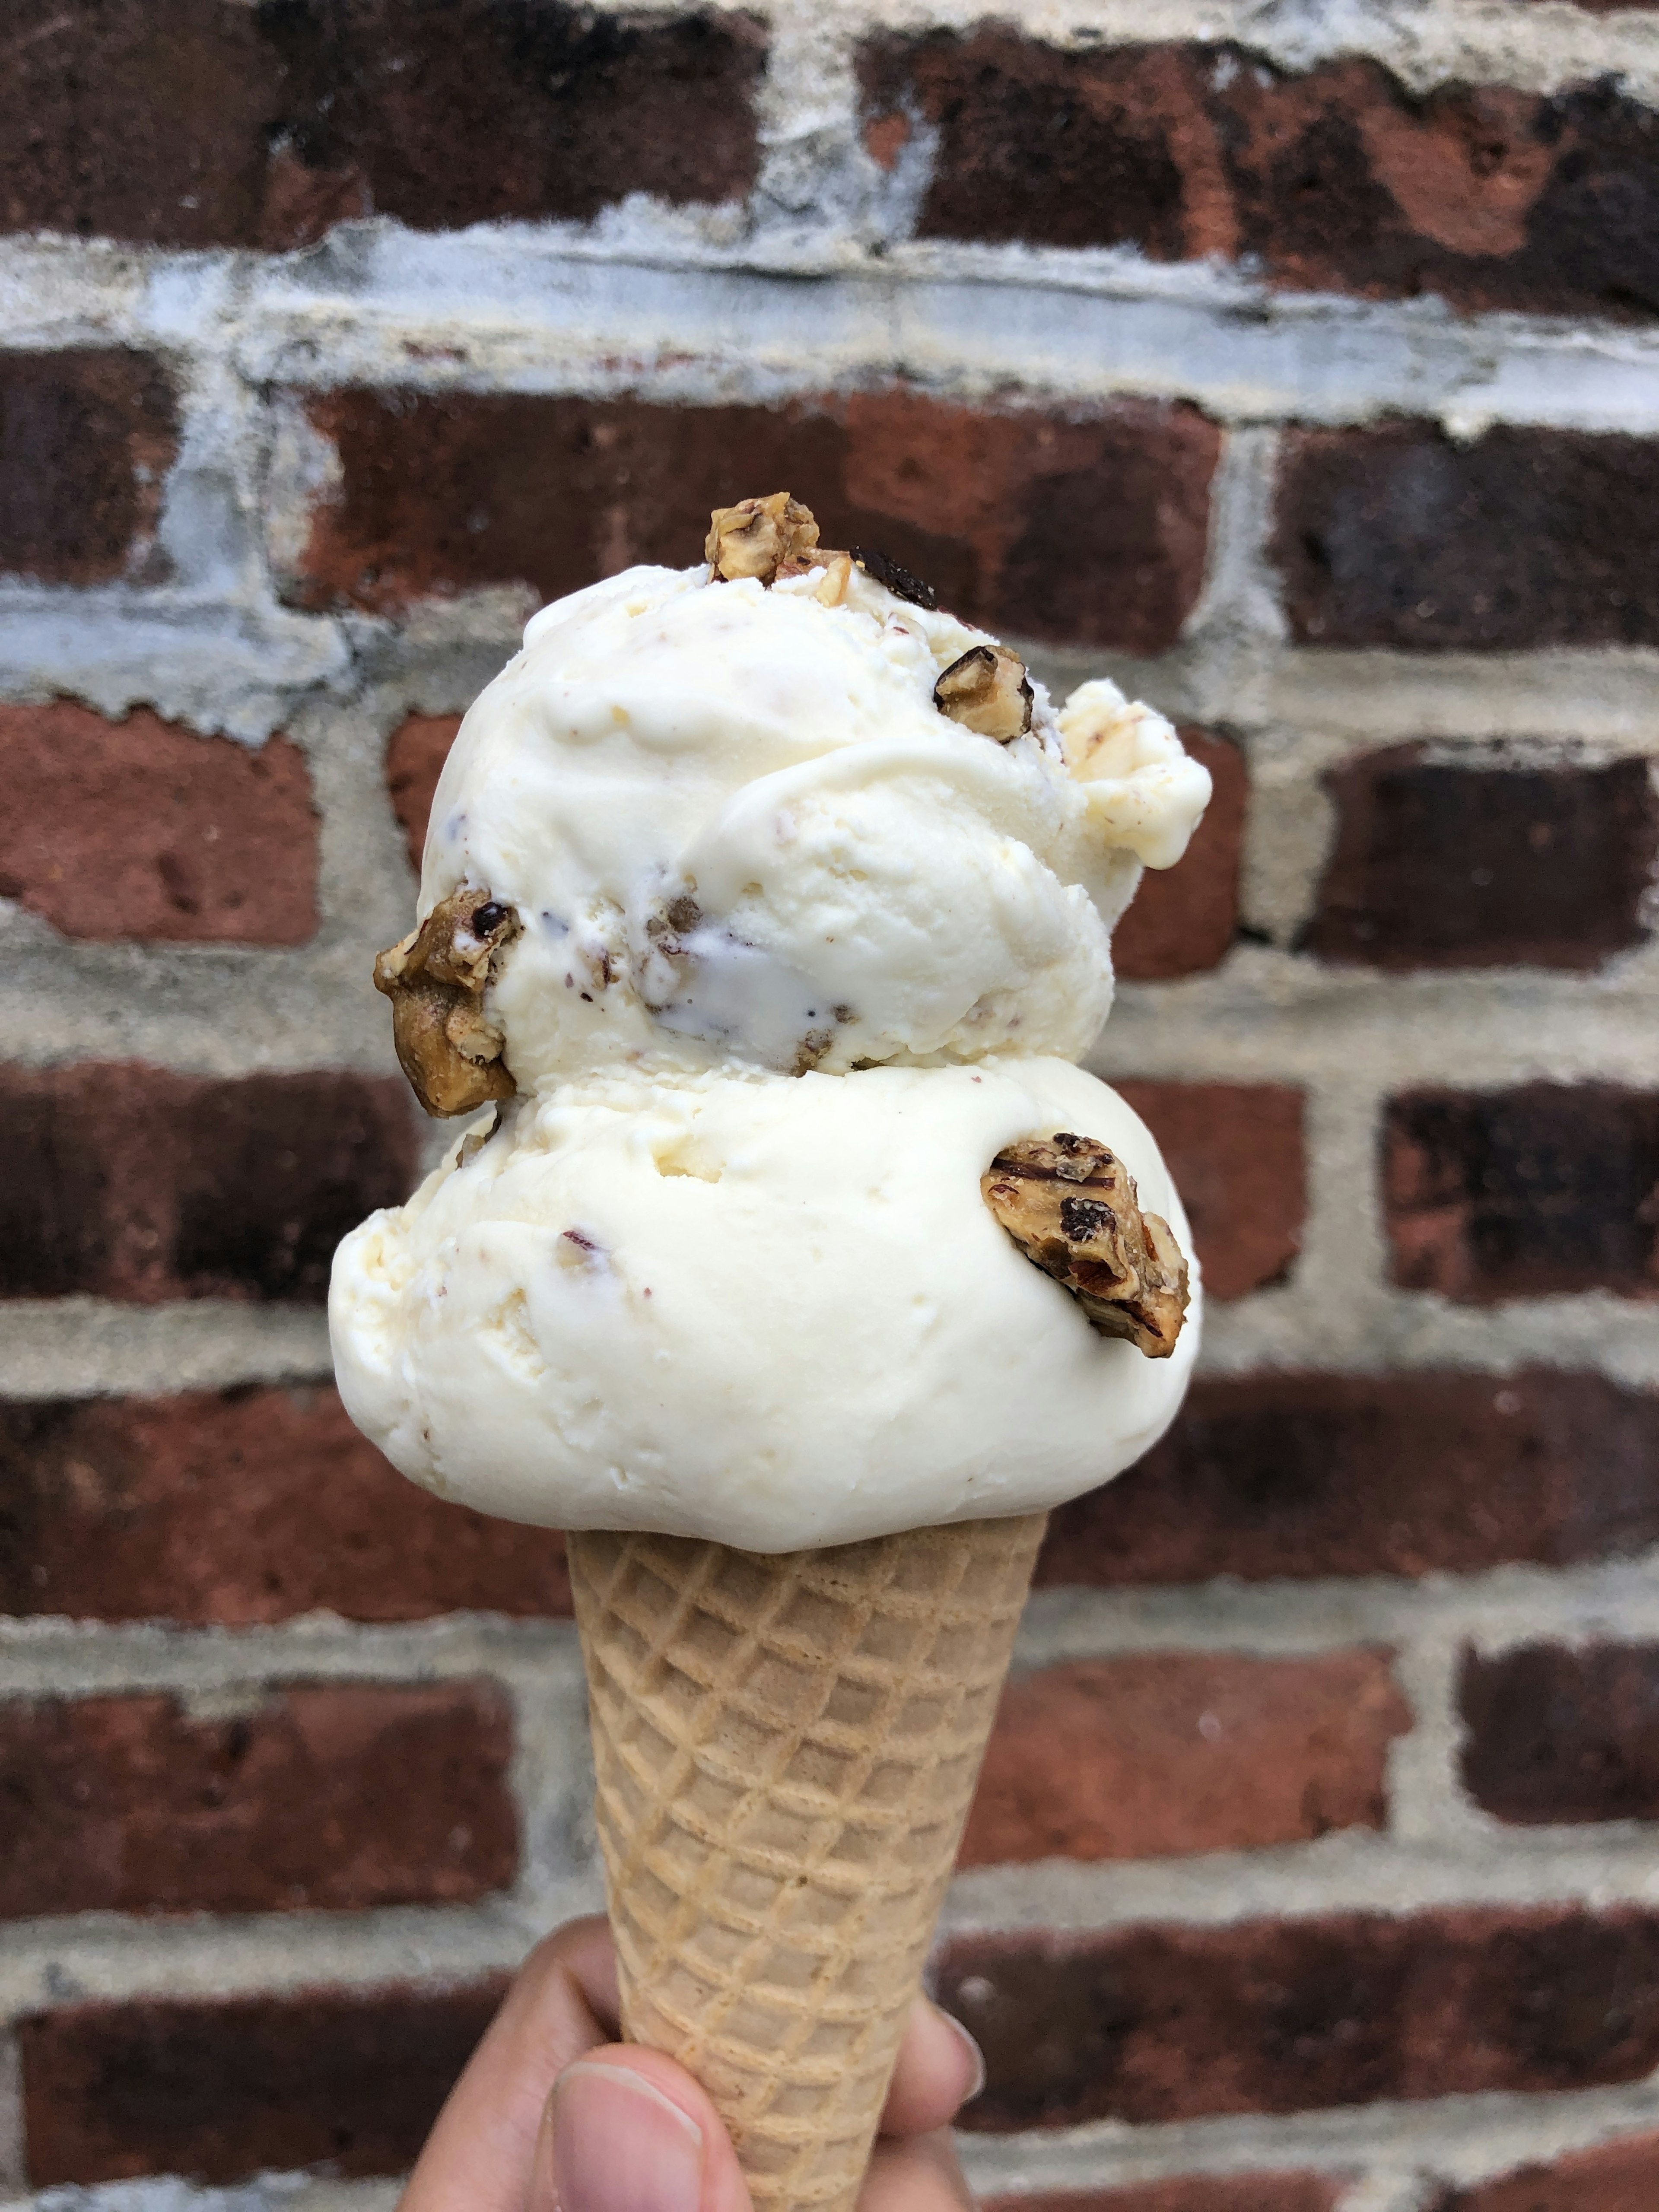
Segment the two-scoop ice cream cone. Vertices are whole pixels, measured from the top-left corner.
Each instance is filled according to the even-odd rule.
[[[821,550],[811,514],[781,494],[715,513],[704,566],[633,570],[544,610],[462,726],[433,803],[416,931],[377,963],[405,1069],[430,1111],[490,1109],[405,1207],[371,1218],[341,1246],[330,1308],[339,1383],[352,1416],[414,1480],[486,1510],[566,1528],[592,1707],[599,1820],[629,2033],[690,2065],[729,2122],[759,2205],[851,2206],[957,1848],[1047,1510],[1139,1457],[1178,1406],[1197,1339],[1186,1219],[1151,1136],[1116,1094],[1076,1067],[1110,1004],[1109,932],[1147,864],[1179,858],[1209,787],[1162,718],[1092,683],[1055,713],[1013,653],[935,607],[925,585],[872,553]]]

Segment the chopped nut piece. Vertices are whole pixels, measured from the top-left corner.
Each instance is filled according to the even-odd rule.
[[[465,1168],[490,1141],[502,1127],[502,1114],[499,1103],[494,1110],[489,1126],[485,1129],[475,1129],[463,1138],[457,1157],[457,1168]]]
[[[830,606],[840,605],[845,599],[854,565],[852,557],[845,552],[836,552],[821,556],[825,563],[825,574],[812,595],[818,602]]]
[[[898,562],[875,550],[854,546],[849,550],[852,562],[896,597],[928,611],[938,609],[938,592]]]
[[[990,1209],[1027,1257],[1074,1296],[1091,1325],[1103,1335],[1127,1339],[1148,1358],[1169,1358],[1183,1324],[1188,1300],[1187,1263],[1164,1220],[1139,1208],[1134,1182],[1117,1156],[1097,1140],[1061,1131],[1047,1139],[1024,1139],[1000,1152],[981,1180],[981,1193]]]
[[[521,931],[516,911],[483,891],[462,889],[436,905],[416,932],[375,959],[374,985],[392,1000],[395,1044],[400,1064],[422,1107],[436,1116],[451,1117],[514,1094],[516,1084],[501,1060],[505,1037],[482,1014],[482,1002],[501,952]]]
[[[970,730],[1006,744],[1030,730],[1034,695],[1024,665],[1018,656],[1000,644],[971,647],[942,672],[934,686],[933,701],[938,711]]]
[[[799,574],[829,556],[816,554],[819,528],[810,509],[793,501],[786,491],[761,498],[750,498],[731,507],[714,510],[704,551],[717,580],[755,578],[769,586],[779,575]]]

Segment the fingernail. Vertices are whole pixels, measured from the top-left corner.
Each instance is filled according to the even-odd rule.
[[[696,2124],[650,2081],[625,2066],[576,2063],[558,2077],[552,2098],[553,2168],[559,2212],[697,2212],[702,2191],[703,2137]]]
[[[936,2007],[939,2015],[955,2033],[967,2050],[973,2065],[972,2083],[962,2100],[963,2105],[971,2102],[981,2094],[986,2086],[987,2069],[983,2051],[975,2038],[959,2019]]]

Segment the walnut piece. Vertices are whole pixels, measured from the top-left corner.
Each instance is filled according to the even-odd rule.
[[[763,498],[750,498],[712,512],[711,525],[704,549],[716,580],[757,579],[769,586],[781,575],[798,574],[828,560],[829,555],[817,551],[818,526],[810,509],[781,491]]]
[[[1004,646],[989,644],[969,648],[939,675],[933,691],[933,702],[939,713],[972,731],[1006,744],[1030,730],[1034,696],[1024,663]]]
[[[501,951],[521,933],[517,913],[483,890],[461,889],[437,904],[416,932],[375,959],[375,987],[392,1000],[394,1041],[400,1064],[422,1107],[434,1116],[450,1117],[514,1095],[517,1085],[501,1059],[505,1036],[483,1017],[483,1000]]]
[[[929,611],[938,609],[938,592],[896,561],[872,549],[854,546],[849,549],[850,560],[854,565],[897,598]]]
[[[1164,1219],[1140,1211],[1133,1180],[1115,1154],[1095,1139],[1061,1131],[1050,1137],[1023,1139],[999,1153],[981,1179],[981,1194],[994,1215],[1027,1257],[1074,1296],[1091,1325],[1103,1335],[1127,1339],[1148,1358],[1169,1358],[1182,1328],[1188,1302],[1188,1265]]]

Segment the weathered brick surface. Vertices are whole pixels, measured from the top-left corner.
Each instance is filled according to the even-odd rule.
[[[185,1077],[138,1063],[88,1063],[43,1071],[0,1067],[0,1131],[11,1170],[0,1190],[0,1297],[43,1297],[82,1293],[144,1303],[183,1297],[315,1301],[325,1297],[333,1249],[342,1235],[374,1207],[402,1200],[413,1182],[417,1157],[412,1112],[403,1082],[327,1072],[215,1079]]]
[[[1290,75],[1236,47],[1172,44],[1065,52],[1001,27],[875,40],[860,56],[867,143],[890,167],[918,116],[939,133],[937,156],[919,217],[922,235],[1069,246],[1132,246],[1155,260],[1248,258],[1279,286],[1406,297],[1437,292],[1463,307],[1630,316],[1659,310],[1659,259],[1653,219],[1659,204],[1659,133],[1651,112],[1607,82],[1569,85],[1550,98],[1496,85],[1452,84],[1418,98],[1377,64],[1354,58]]]
[[[164,477],[177,449],[176,410],[173,390],[161,363],[152,356],[131,350],[86,348],[49,352],[0,352],[0,570],[54,583],[88,585],[132,574],[154,580],[159,570],[152,541]]]
[[[1471,1652],[1465,1656],[1459,1696],[1467,1732],[1462,1760],[1464,1785],[1484,1809],[1505,1821],[1534,1824],[1659,1818],[1659,1646],[1606,1645],[1579,1649],[1539,1643],[1487,1658]]]
[[[1121,2190],[1035,2190],[1027,2197],[983,2197],[984,2212],[1335,2212],[1341,2181],[1330,2181],[1322,2174],[1182,2174],[1171,2181],[1148,2181]]]
[[[1659,2135],[1651,2134],[1571,2154],[1549,2165],[1533,2165],[1469,2188],[1449,2191],[1431,2203],[1427,2212],[1650,2212],[1659,2197]]]
[[[753,94],[764,53],[758,30],[738,14],[621,21],[550,1],[529,9],[507,0],[466,0],[437,9],[412,0],[324,0],[320,5],[247,7],[234,0],[22,0],[9,18],[13,42],[0,106],[0,225],[191,246],[306,245],[338,220],[380,213],[422,230],[510,218],[586,218],[635,191],[679,202],[726,199],[748,191],[757,159]]]
[[[1461,446],[1422,422],[1390,422],[1369,429],[1300,430],[1287,434],[1280,466],[1273,555],[1282,574],[1291,633],[1299,642],[1328,646],[1522,650],[1567,646],[1654,645],[1659,637],[1659,442],[1631,436],[1501,425]]]
[[[441,772],[462,720],[459,715],[410,715],[393,731],[388,741],[385,777],[395,814],[407,842],[412,867],[419,872],[432,799]]]
[[[1182,859],[1170,870],[1146,870],[1132,904],[1113,933],[1112,952],[1116,975],[1127,982],[1169,980],[1215,968],[1225,956],[1237,935],[1242,851],[1249,798],[1248,771],[1241,750],[1229,741],[1195,728],[1182,729],[1186,749],[1209,769],[1214,787],[1210,805]]]
[[[0,1404],[0,1613],[234,1626],[274,1622],[319,1609],[365,1622],[420,1619],[459,1608],[530,1616],[568,1614],[569,1589],[560,1535],[495,1520],[434,1498],[400,1477],[350,1424],[331,1387],[311,1389],[254,1389],[159,1398]]]
[[[1226,1300],[1284,1279],[1298,1252],[1306,1202],[1302,1092],[1288,1086],[1190,1084],[1123,1079],[1114,1085],[1151,1127],[1175,1177],[1188,1211],[1208,1295]]]
[[[1659,1916],[1628,1907],[1602,1915],[1564,1906],[1529,1910],[1454,1910],[1394,1917],[1379,1913],[1212,1926],[1140,1925],[1090,1937],[1040,1934],[959,1936],[947,1946],[939,1972],[939,2001],[965,2021],[987,2053],[988,2087],[961,2123],[978,2130],[1058,2126],[1100,2118],[1152,2124],[1229,2112],[1273,2112],[1492,2092],[1547,2093],[1640,2079],[1659,2058]]]
[[[1603,1085],[1536,1083],[1492,1094],[1426,1090],[1403,1094],[1388,1103],[1383,1138],[1386,1222],[1395,1282],[1468,1302],[1549,1296],[1601,1287],[1636,1298],[1659,1295],[1659,1215],[1652,1196],[1659,1182],[1659,1097]]]
[[[1407,744],[1361,757],[1328,778],[1339,817],[1336,840],[1303,944],[1322,958],[1396,969],[1510,964],[1585,969],[1644,939],[1643,908],[1659,844],[1659,810],[1647,761],[1629,760],[1601,766],[1519,768],[1432,759],[1425,744]]]
[[[1136,1468],[1056,1513],[1039,1568],[1043,1582],[1102,1584],[1182,1583],[1226,1575],[1246,1578],[1474,1571],[1517,1560],[1555,1566],[1638,1553],[1658,1541],[1659,1396],[1622,1389],[1599,1376],[1537,1368],[1510,1376],[1420,1373],[1358,1377],[1273,1374],[1198,1382],[1170,1433]]]
[[[0,1867],[0,1917],[88,1911],[273,1911],[470,1901],[509,1885],[517,1869],[517,1815],[507,1783],[513,1724],[503,1697],[483,1681],[419,1686],[348,1684],[274,1686],[234,1717],[198,1717],[163,1694],[0,1704],[0,1800],[7,1808],[7,1850]]]
[[[36,2015],[20,2023],[27,2172],[35,2186],[115,2180],[153,2173],[182,2174],[223,2183],[261,2171],[327,2163],[347,2177],[399,2173],[411,2163],[439,2107],[500,2001],[501,1983],[493,1980],[453,1990],[391,1988],[352,1994],[324,1991],[229,2001],[86,2003]]]
[[[1066,1856],[1091,1861],[1270,1846],[1354,1826],[1381,1827],[1386,1816],[1385,1764],[1389,1742],[1412,1725],[1383,1653],[1358,1650],[1287,1661],[1232,1654],[1162,1653],[1063,1663],[1012,1680],[1004,1694],[961,1851],[963,1865]]]
[[[319,506],[289,596],[306,607],[354,605],[388,613],[423,595],[522,582],[549,599],[635,561],[685,566],[701,557],[710,508],[755,486],[787,485],[819,515],[825,544],[870,544],[911,566],[960,614],[1018,635],[1156,652],[1172,645],[1201,585],[1217,429],[1191,409],[1124,400],[1093,412],[979,411],[896,388],[778,405],[678,407],[561,397],[414,393],[348,389],[305,400],[313,426],[337,448],[343,481]]]
[[[1341,2184],[1315,2173],[1252,2172],[1188,2176],[1125,2187],[1072,2191],[1042,2191],[982,2199],[985,2212],[1335,2212]]]
[[[0,706],[0,775],[9,798],[0,825],[0,896],[16,900],[70,937],[302,944],[317,927],[318,826],[304,758],[286,738],[274,737],[256,750],[222,737],[203,737],[140,709],[115,723],[67,699],[40,706]]]

